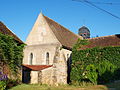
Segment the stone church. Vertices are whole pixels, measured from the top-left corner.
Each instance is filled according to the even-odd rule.
[[[71,57],[71,50],[73,45],[77,42],[78,38],[82,39],[82,37],[78,35],[75,34],[69,30],[62,26],[56,22],[40,13],[32,29],[27,38],[26,43],[27,44],[24,50],[23,66],[22,77],[23,75],[22,80],[24,83],[28,83],[35,84],[35,83],[55,85],[62,84],[67,84],[68,80],[69,81]]]

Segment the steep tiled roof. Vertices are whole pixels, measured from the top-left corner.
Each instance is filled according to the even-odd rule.
[[[69,30],[59,24],[51,19],[45,16],[44,16],[49,26],[53,32],[56,37],[59,41],[64,47],[69,48],[71,49],[76,42],[77,42],[78,38],[81,38],[82,40],[82,37],[78,35],[75,34]]]
[[[34,71],[37,71],[42,70],[53,66],[51,65],[22,65],[25,67]]]
[[[91,48],[99,46],[101,47],[112,46],[120,46],[120,34],[116,34],[118,35],[113,35],[107,36],[99,37],[88,39],[90,42],[90,44],[83,47],[81,48],[83,49],[87,48]]]
[[[0,31],[2,34],[9,35],[13,37],[14,37],[14,39],[20,43],[24,43],[13,33],[0,21]]]

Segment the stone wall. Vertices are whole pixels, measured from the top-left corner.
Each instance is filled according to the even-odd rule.
[[[67,66],[67,62],[70,56],[71,52],[71,51],[64,49],[60,50],[59,54],[60,52],[60,57],[56,65],[57,71],[57,81],[58,79],[57,83],[60,84],[67,84],[67,75],[68,77],[67,71],[68,67]]]
[[[41,79],[42,84],[46,84],[53,85],[54,81],[53,83],[53,76],[52,78],[53,74],[53,68],[51,67],[43,70],[42,71],[42,81]],[[41,78],[41,77],[40,76],[40,78]]]
[[[30,83],[33,84],[37,84],[38,82],[38,71],[31,71],[30,75],[31,77],[31,79]]]
[[[67,84],[67,80],[68,74],[67,76],[68,71],[67,68],[68,70],[67,63],[68,59],[70,58],[71,52],[72,51],[67,50],[62,48],[61,50],[59,46],[58,48],[56,48],[55,56],[54,57],[53,70],[53,74],[54,80],[57,82],[53,82],[57,85],[60,84]]]

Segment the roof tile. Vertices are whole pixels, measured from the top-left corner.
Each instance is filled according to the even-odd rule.
[[[81,49],[91,48],[96,47],[101,47],[114,46],[120,46],[120,34],[115,34],[117,35],[113,35],[107,36],[99,37],[88,39],[90,42],[90,44],[88,45],[83,46]]]
[[[3,34],[8,35],[14,37],[14,39],[20,43],[23,43],[23,41],[21,40],[12,32],[0,21],[0,32]]]

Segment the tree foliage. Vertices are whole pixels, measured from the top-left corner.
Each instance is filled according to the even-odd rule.
[[[76,81],[80,82],[83,81],[89,81],[95,84],[100,83],[104,83],[118,79],[120,79],[119,75],[120,75],[119,71],[120,67],[120,47],[95,47],[90,49],[80,50],[81,47],[89,43],[87,40],[78,40],[77,44],[75,44],[72,50],[72,64],[71,77],[71,81],[75,82]]]

